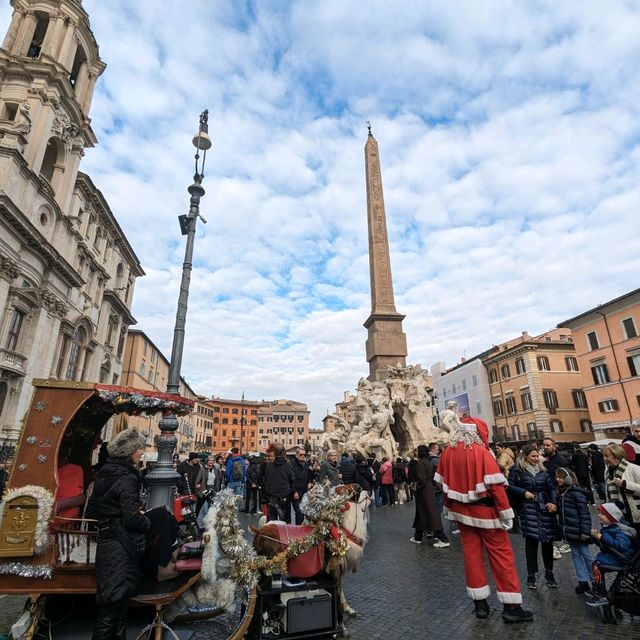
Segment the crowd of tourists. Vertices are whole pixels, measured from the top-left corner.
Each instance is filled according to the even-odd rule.
[[[463,430],[443,453],[436,442],[418,446],[411,456],[395,460],[327,451],[322,461],[308,455],[301,446],[289,460],[284,445],[274,444],[266,457],[243,457],[236,447],[225,456],[210,456],[204,463],[196,452],[176,466],[179,493],[195,495],[199,523],[206,514],[210,497],[226,487],[242,498],[241,510],[300,525],[304,518],[299,506],[303,496],[315,483],[356,484],[370,494],[374,510],[412,503],[415,509],[411,544],[425,544],[428,540],[436,550],[450,547],[449,535],[460,533],[468,592],[474,600],[476,616],[483,619],[489,615],[487,578],[482,555],[486,549],[498,591],[498,599],[504,604],[503,619],[514,623],[533,619],[532,613],[523,609],[515,563],[506,532],[522,535],[526,564],[526,588],[535,589],[541,584],[552,590],[558,587],[553,567],[563,552],[571,553],[576,577],[575,592],[589,596],[588,605],[599,606],[609,604],[604,574],[620,569],[638,553],[640,538],[640,420],[621,444],[609,444],[601,450],[594,444],[562,453],[553,438],[544,438],[541,449],[535,441],[515,450],[499,443],[490,455],[486,437],[480,439]],[[96,565],[100,609],[93,640],[118,637],[126,625],[127,600],[135,591],[139,557],[148,552],[148,533],[165,529],[162,520],[170,517],[164,508],[143,512],[138,497],[146,476],[135,471],[144,450],[144,437],[134,429],[125,430],[108,444],[86,512],[99,521],[98,549]],[[481,492],[468,463],[473,455],[487,487]],[[152,555],[152,570],[159,572],[171,558],[162,559]],[[452,486],[458,482],[474,484],[472,491],[460,493]],[[593,526],[590,504],[596,512],[599,526]],[[542,584],[538,581],[540,555],[544,572]],[[487,467],[496,471],[487,481]],[[456,452],[465,457],[456,462]]]

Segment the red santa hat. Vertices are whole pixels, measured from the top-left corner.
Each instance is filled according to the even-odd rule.
[[[477,432],[485,447],[489,448],[489,431],[487,423],[480,419],[465,415],[461,420],[462,423],[471,425],[475,425],[475,431]]]

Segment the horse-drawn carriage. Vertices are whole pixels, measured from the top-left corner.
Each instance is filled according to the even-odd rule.
[[[40,596],[94,594],[96,590],[95,557],[97,539],[94,523],[83,517],[94,474],[93,464],[101,441],[100,434],[107,423],[115,414],[152,415],[157,413],[183,415],[192,411],[193,403],[188,399],[173,395],[131,388],[89,383],[71,383],[34,379],[34,396],[24,423],[11,474],[0,508],[0,595],[30,595],[32,600],[30,628],[22,637],[31,637],[37,628]],[[177,563],[180,575],[169,584],[146,583],[146,590],[134,599],[136,604],[156,608],[157,638],[161,631],[163,609],[199,580],[199,564],[196,560]]]
[[[185,414],[192,410],[192,401],[175,395],[93,383],[70,383],[35,379],[33,399],[23,427],[11,474],[0,508],[0,595],[29,595],[29,623],[21,638],[33,638],[46,596],[91,595],[96,593],[95,555],[97,542],[94,522],[83,517],[94,475],[94,464],[103,429],[115,414]],[[263,624],[265,614],[283,621],[279,637],[308,638],[332,635],[342,621],[341,576],[346,567],[351,568],[361,553],[366,530],[365,514],[367,501],[349,492],[338,499],[339,510],[331,513],[330,519],[336,529],[327,528],[326,518],[307,530],[298,530],[299,543],[291,545],[289,539],[295,528],[286,528],[276,548],[269,548],[267,527],[253,544],[267,559],[259,563],[251,561],[253,574],[261,576],[244,584],[239,579],[232,585],[235,596],[242,594],[243,602],[224,640],[270,637]],[[175,563],[180,575],[169,583],[145,583],[145,590],[132,600],[132,604],[155,608],[154,622],[143,631],[154,631],[157,640],[168,627],[164,619],[165,610],[180,598],[184,599],[200,581],[202,559],[190,558]],[[327,574],[324,560],[308,576],[290,575],[289,587],[273,581],[274,566],[262,571],[269,562],[279,563],[286,554],[287,562],[302,551],[300,544],[317,547],[321,537],[326,539],[334,571]],[[214,557],[218,548],[228,555],[237,573],[242,570],[248,559],[235,557],[229,550],[230,537],[221,518],[211,520],[220,531],[210,545],[202,545]],[[238,539],[248,545],[237,521],[236,500],[229,492],[227,514]],[[311,615],[322,615],[325,622],[310,623]],[[284,611],[293,611],[291,621],[275,613]],[[207,573],[203,570],[204,579],[216,580],[215,571]],[[304,557],[291,574],[300,574],[299,567],[305,563]],[[194,619],[203,618],[202,612],[192,611]],[[214,607],[209,607],[209,613],[221,612]],[[287,579],[286,567],[281,573]]]

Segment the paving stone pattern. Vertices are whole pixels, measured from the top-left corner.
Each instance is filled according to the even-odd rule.
[[[371,516],[370,536],[359,573],[346,578],[346,595],[350,603],[360,614],[348,624],[353,638],[360,640],[460,639],[499,638],[503,640],[526,638],[562,639],[621,638],[640,638],[640,619],[631,624],[629,616],[618,626],[604,625],[593,610],[585,605],[584,597],[574,594],[575,581],[571,557],[568,553],[555,562],[554,570],[560,588],[551,591],[542,582],[535,591],[523,588],[524,607],[534,611],[534,621],[530,623],[508,624],[501,619],[502,606],[496,601],[494,584],[489,602],[493,611],[489,619],[481,620],[475,618],[473,604],[465,591],[462,552],[458,536],[450,535],[451,547],[442,549],[434,548],[429,544],[416,545],[409,542],[414,511],[413,503],[373,509]],[[510,537],[523,583],[525,577],[524,540],[520,534],[511,534]]]
[[[358,617],[346,620],[353,640],[424,640],[465,639],[518,640],[522,639],[567,640],[589,640],[640,639],[640,619],[632,622],[627,615],[620,625],[604,625],[594,610],[586,606],[584,597],[574,594],[575,580],[571,555],[566,554],[556,561],[554,568],[559,589],[548,589],[539,575],[538,589],[534,591],[523,588],[524,606],[534,612],[534,622],[514,624],[505,623],[501,617],[502,606],[497,602],[493,583],[491,600],[492,614],[488,620],[475,619],[473,604],[466,593],[459,535],[451,535],[451,547],[443,549],[433,548],[430,544],[416,545],[409,542],[414,511],[413,503],[378,509],[372,509],[368,544],[358,573],[346,577],[345,584],[347,599],[358,612]],[[526,576],[524,553],[524,540],[520,534],[510,534],[523,584]],[[198,626],[193,640],[212,640],[218,637],[212,622]]]
[[[495,598],[494,584],[490,601],[493,610],[489,620],[475,619],[472,602],[466,594],[459,536],[451,535],[451,547],[443,549],[432,548],[430,544],[416,545],[409,542],[414,507],[411,503],[372,510],[368,544],[358,573],[347,576],[345,582],[347,599],[358,612],[358,617],[346,619],[353,640],[424,640],[465,639],[518,640],[522,639],[563,640],[616,640],[621,639],[640,640],[640,619],[632,621],[627,615],[620,625],[604,625],[594,610],[586,606],[584,598],[573,593],[575,582],[570,554],[565,554],[554,566],[559,589],[549,590],[539,576],[538,590],[532,591],[523,587],[524,606],[534,612],[534,622],[508,625],[501,618],[501,607]],[[228,637],[227,620],[214,620],[182,626],[193,633],[192,640],[218,640]],[[21,610],[21,598],[2,598],[0,602],[0,633],[4,632]],[[525,579],[524,540],[519,534],[512,534],[510,538],[515,551],[521,579]],[[253,516],[241,515],[242,524],[246,525]]]

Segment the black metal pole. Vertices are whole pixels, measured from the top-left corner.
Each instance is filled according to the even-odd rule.
[[[190,197],[190,206],[188,215],[180,217],[181,226],[187,235],[180,290],[178,300],[167,388],[167,394],[179,395],[180,372],[183,353],[186,320],[196,226],[199,210],[200,199],[205,193],[202,183],[206,152],[211,145],[208,135],[208,111],[204,111],[200,116],[200,125],[198,133],[193,140],[196,150],[194,183],[187,188]],[[165,415],[159,422],[160,434],[154,439],[158,452],[158,460],[152,471],[148,475],[149,493],[147,508],[151,509],[162,506],[172,511],[176,484],[180,477],[173,467],[173,459],[177,443],[176,432],[180,425],[176,415]],[[198,166],[200,150],[204,150],[202,168]]]

